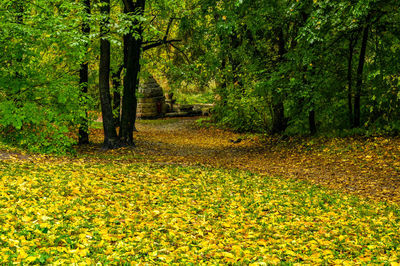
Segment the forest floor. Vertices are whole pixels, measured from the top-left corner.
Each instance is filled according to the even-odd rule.
[[[207,166],[246,170],[271,176],[308,181],[315,184],[372,199],[393,202],[400,202],[400,138],[386,137],[311,138],[297,137],[283,139],[279,137],[262,137],[254,135],[240,134],[212,127],[206,128],[199,127],[195,118],[174,118],[170,119],[137,121],[138,132],[134,134],[137,147],[133,149],[123,149],[107,152],[120,159],[136,161],[157,162],[161,164],[194,165],[199,164]],[[91,142],[101,143],[103,137],[101,129],[93,129]],[[98,147],[80,149],[82,153],[98,155]]]
[[[400,237],[399,176],[400,140],[396,138],[292,138],[282,139],[235,133],[211,127],[199,127],[195,118],[138,121],[135,135],[136,147],[105,151],[101,149],[102,131],[96,123],[90,133],[92,144],[79,148],[76,154],[67,156],[35,155],[0,145],[0,252],[0,264],[102,265],[115,264],[164,265],[196,264],[251,265],[354,265],[373,264],[398,266],[400,259]]]

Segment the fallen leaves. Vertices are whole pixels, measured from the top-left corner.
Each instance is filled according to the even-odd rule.
[[[122,150],[114,151],[115,159],[133,161],[157,162],[164,165],[169,164],[194,165],[199,164],[213,167],[236,168],[269,175],[305,180],[320,185],[371,199],[398,202],[400,201],[400,170],[399,166],[400,158],[400,138],[378,137],[365,138],[361,137],[335,138],[289,138],[270,137],[262,138],[240,134],[213,128],[195,128],[194,119],[176,119],[174,120],[158,120],[157,124],[142,123],[139,121],[137,127],[140,131],[135,134],[137,146],[134,150]],[[101,131],[95,131],[93,135],[95,141],[101,142]],[[241,143],[231,143],[237,139],[241,139]]]
[[[343,195],[304,183],[245,172],[197,167],[157,166],[153,164],[107,163],[83,163],[79,160],[66,162],[61,158],[53,161],[38,160],[34,163],[21,161],[6,161],[0,163],[0,222],[1,226],[0,255],[2,263],[16,262],[49,263],[58,264],[83,263],[87,264],[136,262],[141,263],[228,263],[255,264],[263,262],[275,263],[337,263],[350,262],[387,263],[400,259],[399,252],[400,237],[398,231],[400,221],[398,205],[378,204]]]
[[[399,150],[389,140],[377,138],[371,143],[354,139],[349,149],[345,141],[296,143],[292,141],[267,144],[253,138],[210,128],[199,130],[187,127],[186,121],[176,127],[172,122],[164,128],[162,123],[157,127],[139,124],[140,131],[137,135],[138,148],[117,150],[99,153],[98,149],[92,147],[74,157],[31,156],[23,158],[17,156],[0,161],[0,263],[85,264],[120,264],[132,262],[143,264],[248,264],[252,265],[277,264],[396,264],[400,259],[400,237],[398,230],[400,223],[399,204],[386,201],[372,201],[365,197],[354,197],[373,191],[373,199],[380,199],[377,188],[395,193],[390,199],[395,203],[398,194],[389,185],[391,179],[384,179],[385,168],[381,171],[379,165],[396,165]],[[353,186],[353,194],[343,194],[303,181],[307,179],[331,187],[346,190]],[[364,180],[358,176],[358,169],[366,171]],[[240,143],[233,144],[228,140],[242,138]],[[371,173],[382,174],[370,179]]]

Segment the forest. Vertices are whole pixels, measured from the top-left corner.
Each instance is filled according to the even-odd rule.
[[[17,1],[1,1],[1,25],[0,120],[2,140],[36,151],[67,152],[76,142],[87,143],[91,111],[101,111],[104,124],[104,147],[109,148],[133,145],[139,80],[152,75],[164,85],[164,89],[179,94],[200,95],[196,100],[215,104],[211,120],[217,124],[236,131],[286,135],[324,134],[334,136],[388,134],[397,134],[400,128],[399,119],[400,92],[399,87],[399,9],[397,1],[249,1],[219,1],[213,0],[162,1],[35,1],[28,3]],[[71,135],[79,134],[79,140]]]
[[[400,71],[400,6],[397,0],[33,0],[0,0],[0,264],[55,264],[109,265],[121,264],[170,265],[174,264],[281,265],[349,265],[360,264],[399,265],[400,259]]]

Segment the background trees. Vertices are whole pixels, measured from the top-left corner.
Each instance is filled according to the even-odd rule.
[[[255,131],[276,134],[297,134],[339,131],[377,133],[395,133],[399,131],[400,75],[399,8],[396,1],[370,0],[337,1],[317,0],[296,1],[292,0],[247,0],[227,1],[223,0],[107,1],[34,1],[29,3],[1,0],[0,5],[0,47],[5,52],[0,55],[0,121],[3,138],[21,145],[28,145],[37,150],[68,150],[74,142],[69,133],[79,128],[80,143],[87,143],[87,111],[92,108],[90,102],[101,102],[105,134],[104,147],[109,148],[133,144],[136,110],[136,95],[139,79],[151,73],[173,90],[182,91],[187,86],[193,91],[211,91],[215,104],[212,117],[215,122],[239,131]],[[119,118],[119,102],[122,102],[122,116]],[[116,124],[121,126],[117,136]],[[113,81],[110,89],[110,75]]]
[[[399,42],[396,23],[400,14],[394,1],[262,1],[211,1],[203,1],[195,14],[188,14],[186,26],[192,41],[191,59],[196,61],[198,66],[206,65],[212,72],[210,80],[217,80],[216,92],[217,98],[214,119],[218,122],[238,130],[247,130],[251,129],[273,133],[309,133],[314,134],[318,131],[329,132],[354,128],[371,132],[394,132],[398,130],[398,119],[389,119],[388,114],[399,109],[388,106],[399,104],[398,85],[393,86],[393,78],[398,80],[397,49]],[[201,67],[197,67],[198,72],[202,71]]]

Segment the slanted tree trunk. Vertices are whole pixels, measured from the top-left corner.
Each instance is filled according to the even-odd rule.
[[[136,95],[136,91],[138,87],[138,75],[140,71],[140,60],[142,48],[142,36],[143,30],[138,19],[136,22],[138,26],[139,26],[134,36],[140,36],[135,38],[131,32],[124,37],[124,43],[125,47],[124,50],[126,73],[124,78],[124,82],[122,104],[122,111],[120,133],[120,139],[123,146],[134,146],[133,135],[135,126],[137,102]],[[130,13],[136,12],[134,14],[141,16],[144,14],[145,0],[137,0],[134,4],[132,0],[124,0],[125,12]]]
[[[110,149],[118,147],[119,142],[114,123],[112,109],[109,83],[110,77],[110,42],[105,38],[109,31],[109,19],[108,19],[110,12],[110,0],[101,0],[102,4],[100,8],[101,14],[104,16],[101,21],[100,26],[100,56],[99,79],[99,89],[103,122],[104,134],[104,139],[103,148]]]
[[[121,85],[121,74],[124,67],[124,65],[121,65],[117,71],[113,73],[112,74],[112,83],[114,91],[113,96],[113,106],[114,122],[116,127],[120,126],[121,117],[120,113],[121,105],[121,94],[119,89]]]
[[[88,88],[88,63],[86,58],[80,67],[80,80],[79,82],[83,98],[85,99],[83,103],[84,105],[88,104],[86,103]],[[85,116],[82,120],[81,124],[79,128],[79,145],[87,144],[89,143],[88,122],[88,114],[86,106],[84,106],[85,110]],[[91,5],[90,0],[84,0],[84,6],[86,13],[82,23],[82,31],[85,36],[89,39],[90,27],[89,18],[91,11]],[[89,44],[89,40],[88,41],[85,46],[85,50],[87,50]]]
[[[360,122],[360,109],[361,91],[363,83],[363,72],[365,61],[367,45],[370,25],[369,26],[370,20],[370,16],[368,16],[367,19],[366,24],[364,27],[362,40],[358,66],[356,80],[355,94],[354,101],[354,127],[359,127],[361,123]]]

